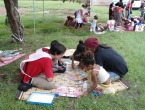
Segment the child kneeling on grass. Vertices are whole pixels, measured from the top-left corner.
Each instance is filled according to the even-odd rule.
[[[80,40],[78,45],[77,46],[77,47],[71,58],[72,60],[72,64],[71,65],[74,70],[75,65],[74,62],[75,60],[80,62],[82,59],[84,55],[85,51],[85,47],[83,42],[84,41]],[[79,65],[77,66],[81,67],[81,63],[79,63]]]
[[[111,81],[110,76],[105,69],[97,64],[95,64],[94,55],[94,53],[89,50],[85,52],[84,57],[81,62],[86,72],[87,71],[91,71],[91,76],[90,80],[92,83],[92,84],[88,90],[84,92],[84,96],[87,96],[89,93],[90,92],[96,89],[98,86],[102,88],[103,89],[102,93],[115,93],[115,92],[112,88],[112,91],[110,87],[111,85]]]

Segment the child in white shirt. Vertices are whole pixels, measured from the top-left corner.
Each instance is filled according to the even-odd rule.
[[[85,50],[84,57],[81,61],[81,62],[83,66],[85,71],[89,71],[91,72],[90,75],[91,75],[89,81],[90,81],[90,85],[86,91],[84,91],[83,95],[86,96],[90,93],[88,92],[90,92],[97,89],[97,88],[101,88],[102,89],[102,93],[115,93],[115,89],[114,91],[111,87],[111,81],[109,73],[102,67],[100,65],[96,64],[95,65],[94,54],[92,51],[88,50],[86,52]]]
[[[112,19],[107,21],[107,26],[110,31],[114,31],[115,25],[115,21],[112,16],[110,18]]]
[[[96,30],[96,28],[98,17],[99,16],[95,15],[93,20],[92,21],[90,29],[91,33],[92,31],[95,32]]]

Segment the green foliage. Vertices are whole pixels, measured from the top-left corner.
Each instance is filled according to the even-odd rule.
[[[144,61],[145,57],[145,43],[144,45],[145,38],[144,36],[145,32],[138,33],[136,32],[107,32],[101,35],[96,35],[88,31],[90,25],[84,25],[82,31],[78,29],[76,30],[72,27],[67,27],[63,25],[64,21],[66,20],[66,16],[73,14],[74,10],[80,9],[81,5],[77,3],[69,3],[67,0],[64,4],[62,1],[45,1],[44,11],[45,10],[44,18],[42,10],[43,8],[42,1],[35,1],[35,14],[36,24],[35,27],[35,35],[34,32],[34,28],[33,13],[31,8],[32,4],[32,1],[19,0],[19,7],[26,7],[29,9],[26,13],[21,15],[21,20],[24,27],[24,36],[26,41],[21,44],[14,43],[10,43],[11,37],[11,32],[9,27],[5,25],[5,15],[0,16],[0,50],[7,50],[18,49],[23,48],[20,52],[24,53],[29,54],[35,50],[42,47],[49,46],[52,40],[57,40],[62,43],[68,48],[76,48],[79,40],[83,40],[83,41],[87,38],[91,36],[97,37],[101,44],[106,44],[112,47],[124,57],[127,62],[129,69],[129,71],[123,79],[128,82],[131,86],[131,89],[119,92],[114,95],[104,95],[100,97],[95,97],[94,95],[90,95],[86,97],[74,98],[63,97],[57,98],[55,100],[52,107],[48,107],[39,105],[26,104],[25,101],[16,100],[15,97],[20,80],[15,72],[24,57],[8,65],[4,66],[0,68],[0,74],[5,74],[4,78],[0,76],[0,110],[61,110],[139,110],[145,110],[145,86],[144,88],[145,77],[144,73],[145,69],[144,67],[145,63]],[[108,6],[91,6],[91,17],[89,17],[90,22],[93,18],[93,16],[97,14],[99,18],[97,23],[105,23],[108,18]],[[133,10],[133,16],[139,16],[140,12],[137,10]],[[72,12],[73,13],[65,13],[65,15],[63,10]],[[3,6],[3,1],[0,1],[0,5]]]

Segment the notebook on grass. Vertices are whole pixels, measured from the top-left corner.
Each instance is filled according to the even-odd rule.
[[[56,89],[56,93],[54,93],[59,95],[60,96],[75,97],[78,97],[79,95],[79,88],[72,87],[62,86],[58,86]]]
[[[53,94],[42,92],[33,92],[30,96],[26,102],[26,103],[37,104],[43,105],[46,106],[51,106],[55,97],[55,94]]]

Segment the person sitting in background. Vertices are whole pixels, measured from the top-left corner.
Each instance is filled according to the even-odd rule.
[[[0,62],[4,63],[4,62],[0,57]]]
[[[75,25],[74,21],[74,17],[70,16],[67,16],[67,19],[64,23],[64,25],[69,27],[70,26],[74,26]]]
[[[102,45],[99,44],[98,39],[94,37],[89,37],[91,38],[87,38],[84,43],[84,44],[86,48],[86,50],[92,50],[90,51],[94,52],[95,56],[95,60],[96,64],[97,64],[103,67],[110,75],[110,77],[112,81],[119,78],[123,78],[128,71],[127,63],[126,62],[122,56],[113,49],[110,47]]]
[[[133,31],[134,29],[135,24],[134,23],[134,18],[131,18],[131,20],[129,20],[129,22],[125,27],[127,31]]]
[[[113,15],[112,17],[111,15],[110,20],[107,21],[107,26],[110,31],[114,31],[115,27],[115,20],[113,19]]]
[[[85,11],[84,11],[87,7],[87,5],[82,5],[82,8],[77,11],[76,19],[74,20],[76,20],[76,24],[75,29],[79,28],[82,29],[83,22],[83,18],[85,14]]]
[[[96,31],[97,21],[98,21],[98,17],[99,16],[95,15],[92,21],[90,29],[91,33],[92,31],[95,32]]]

